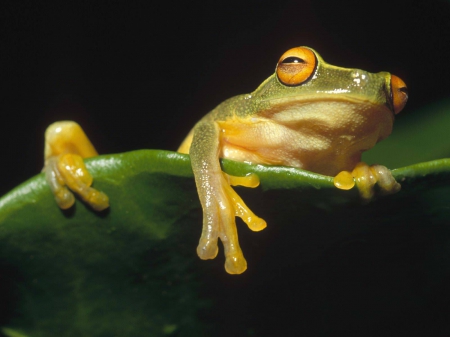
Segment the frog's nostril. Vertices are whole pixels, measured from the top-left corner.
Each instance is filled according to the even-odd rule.
[[[391,75],[391,88],[392,102],[394,107],[394,111],[397,115],[404,107],[405,106],[408,99],[408,91],[405,83],[398,77],[394,75]]]

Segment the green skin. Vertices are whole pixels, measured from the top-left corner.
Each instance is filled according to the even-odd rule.
[[[259,164],[271,164],[293,166],[323,174],[334,175],[343,170],[352,170],[360,160],[362,152],[372,147],[391,133],[394,120],[394,109],[391,97],[391,76],[388,72],[370,73],[361,70],[341,68],[326,63],[316,52],[311,49],[316,58],[316,67],[308,80],[298,86],[289,86],[282,83],[275,72],[250,95],[240,95],[226,100],[209,113],[197,123],[186,140],[180,148],[181,152],[189,151],[200,200],[203,208],[203,231],[197,251],[202,259],[214,258],[217,253],[217,240],[219,236],[225,247],[226,271],[232,270],[241,250],[231,238],[235,233],[235,215],[233,211],[233,202],[225,190],[219,157]]]
[[[327,175],[336,175],[334,181],[336,188],[350,189],[356,184],[363,199],[370,200],[375,182],[383,193],[394,193],[401,188],[385,166],[368,166],[360,162],[362,152],[372,147],[391,133],[395,114],[402,109],[407,99],[406,88],[400,78],[385,72],[374,74],[360,70],[341,68],[327,64],[316,52],[306,47],[297,47],[284,53],[277,66],[276,72],[265,81],[251,94],[237,96],[225,101],[199,121],[179,148],[179,152],[190,154],[195,179],[203,211],[203,228],[197,252],[201,259],[213,259],[218,253],[218,238],[223,242],[226,258],[225,269],[232,274],[242,273],[247,267],[237,236],[235,217],[239,215],[254,232],[266,227],[266,222],[252,213],[230,185],[257,186],[259,182],[257,177],[229,177],[221,171],[219,158],[225,158],[257,164],[282,165],[295,167]],[[81,158],[96,156],[97,152],[79,125],[71,121],[62,121],[50,125],[46,132],[45,163],[45,172],[58,204],[63,209],[71,207],[75,200],[72,191],[77,194],[94,209],[101,210],[109,207],[108,197],[90,186],[92,180]]]

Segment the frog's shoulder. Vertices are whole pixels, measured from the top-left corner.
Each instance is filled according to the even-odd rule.
[[[230,98],[224,101],[208,114],[210,118],[211,117],[216,121],[222,121],[227,120],[235,116],[239,117],[243,117],[250,116],[256,113],[256,104],[255,100],[252,100],[252,94],[242,94]]]

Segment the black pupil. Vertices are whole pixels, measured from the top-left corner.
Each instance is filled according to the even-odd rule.
[[[292,57],[288,57],[283,60],[282,63],[304,63],[306,62],[302,59],[298,57],[290,56]]]

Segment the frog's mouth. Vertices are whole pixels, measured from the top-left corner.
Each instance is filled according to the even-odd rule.
[[[299,111],[299,113],[306,108],[309,110],[323,105],[320,103],[325,103],[329,105],[337,104],[341,109],[345,109],[346,105],[350,113],[354,113],[358,111],[374,110],[380,113],[385,113],[389,112],[393,122],[395,118],[395,114],[392,99],[385,89],[383,92],[383,100],[379,101],[375,100],[371,100],[366,97],[355,95],[349,95],[342,89],[338,89],[328,92],[321,92],[321,94],[329,94],[329,96],[323,96],[319,97],[315,95],[298,95],[288,96],[281,98],[274,98],[265,100],[261,100],[262,105],[268,105],[264,108],[262,107],[261,111],[265,111],[270,115],[287,109],[291,110],[294,109]],[[324,110],[320,113],[333,113],[328,109]]]
[[[288,104],[298,105],[313,104],[324,101],[331,102],[346,102],[350,105],[371,105],[376,107],[380,107],[380,111],[385,111],[386,106],[393,116],[400,110],[396,111],[395,92],[400,91],[406,95],[406,87],[402,81],[395,76],[388,73],[381,73],[375,74],[360,70],[356,70],[338,69],[338,73],[332,76],[343,79],[349,85],[339,86],[335,86],[332,80],[322,79],[331,77],[330,73],[322,74],[328,76],[323,76],[317,75],[314,86],[308,87],[308,85],[302,89],[302,86],[292,89],[280,90],[278,94],[264,99],[264,92],[261,98],[261,104],[266,104],[271,108]]]

